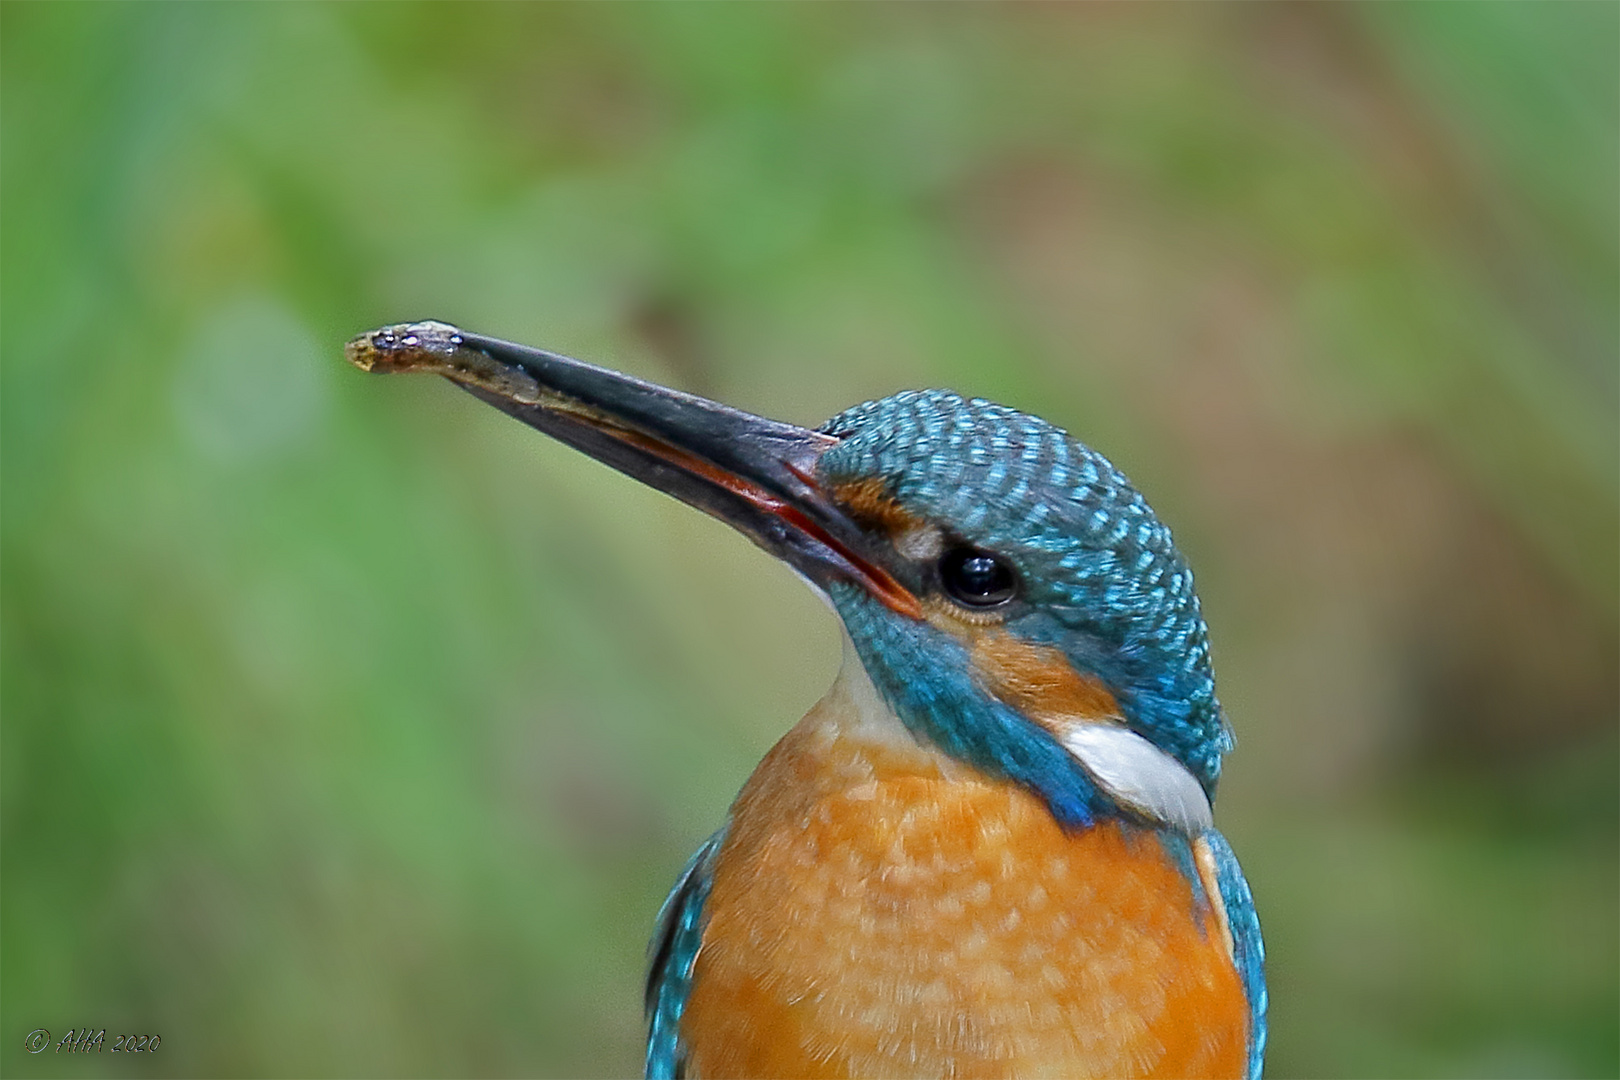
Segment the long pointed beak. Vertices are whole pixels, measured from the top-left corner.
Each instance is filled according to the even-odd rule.
[[[498,409],[624,473],[731,524],[820,586],[839,579],[857,584],[896,612],[920,619],[922,612],[917,597],[884,568],[869,536],[816,481],[816,463],[838,441],[835,437],[762,417],[549,352],[467,332],[443,323],[424,322],[385,327],[353,338],[344,349],[350,362],[369,372],[424,372],[441,374]]]

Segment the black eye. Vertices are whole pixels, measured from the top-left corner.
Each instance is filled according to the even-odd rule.
[[[939,568],[944,588],[951,598],[964,605],[979,608],[997,606],[1010,600],[1016,592],[1017,580],[1010,565],[995,555],[975,548],[959,547],[949,551],[940,559]]]

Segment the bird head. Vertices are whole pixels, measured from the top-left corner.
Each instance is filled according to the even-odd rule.
[[[1085,826],[1100,816],[1118,816],[1196,833],[1209,824],[1211,798],[1231,736],[1215,694],[1205,626],[1189,569],[1164,526],[1121,472],[1057,426],[1007,407],[942,391],[905,392],[850,408],[815,431],[777,422],[561,356],[428,322],[374,330],[348,344],[348,359],[368,371],[436,371],[518,419],[733,525],[798,571],[831,600],[869,677],[895,713],[918,738],[993,775],[1019,782],[1041,797],[1065,826]]]

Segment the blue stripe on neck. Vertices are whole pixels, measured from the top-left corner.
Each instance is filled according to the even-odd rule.
[[[1044,800],[1059,823],[1069,828],[1088,828],[1099,816],[1120,816],[1119,808],[1097,788],[1081,765],[1049,732],[984,691],[974,680],[971,656],[959,641],[927,624],[895,615],[854,585],[835,584],[828,590],[873,683],[907,728],[920,738],[989,775],[1008,779],[1027,787]]]

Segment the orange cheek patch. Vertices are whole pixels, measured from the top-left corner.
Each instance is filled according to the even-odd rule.
[[[972,663],[989,689],[1004,702],[1048,728],[1056,730],[1078,720],[1095,721],[1120,720],[1118,701],[1101,681],[1077,672],[1060,649],[1022,641],[1002,630],[988,630],[975,635],[971,647]]]
[[[883,481],[875,478],[867,478],[836,486],[832,491],[833,497],[861,524],[879,529],[890,536],[898,535],[925,524],[922,520],[904,509],[891,495]]]

